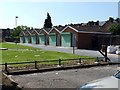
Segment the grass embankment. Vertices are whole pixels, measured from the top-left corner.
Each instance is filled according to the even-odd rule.
[[[24,62],[31,61],[46,60],[54,60],[54,59],[58,60],[59,58],[63,59],[72,58],[79,58],[83,57],[84,58],[89,58],[86,56],[82,56],[65,53],[52,51],[47,51],[40,49],[27,46],[17,45],[13,43],[1,43],[0,44],[2,44],[2,48],[8,48],[8,50],[2,50],[2,63],[15,62]]]

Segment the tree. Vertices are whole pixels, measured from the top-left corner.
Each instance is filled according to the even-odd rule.
[[[25,26],[21,25],[23,26],[17,26],[17,27],[13,29],[12,33],[11,37],[12,35],[12,38],[17,38],[15,39],[19,38],[19,35],[22,30],[30,29],[30,27]]]
[[[44,28],[52,28],[52,24],[50,15],[49,14],[48,12],[47,14],[47,19],[45,19],[44,26]]]
[[[120,23],[116,24],[111,25],[110,29],[109,27],[109,30],[113,35],[120,35]]]

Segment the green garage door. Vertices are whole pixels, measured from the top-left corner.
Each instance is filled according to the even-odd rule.
[[[56,46],[56,35],[54,34],[50,34],[50,40],[49,38],[50,42],[49,41],[50,45]]]
[[[28,36],[25,36],[25,43],[28,43],[29,41],[29,40]]]
[[[36,35],[32,36],[32,43],[35,44],[36,44],[36,36],[34,36]]]
[[[21,35],[20,39],[20,43],[23,43],[23,37]]]
[[[62,33],[62,46],[66,47],[70,47],[71,45],[71,37],[70,33]]]
[[[45,39],[44,34],[41,34],[39,38],[40,42],[40,44],[44,45],[45,43]]]

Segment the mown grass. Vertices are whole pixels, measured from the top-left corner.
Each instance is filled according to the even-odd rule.
[[[2,50],[2,63],[15,62],[21,62],[32,61],[47,60],[56,60],[57,58],[57,61],[60,57],[62,59],[75,58],[89,58],[86,56],[82,56],[65,53],[52,51],[47,51],[40,49],[27,46],[18,45],[13,43],[0,43],[1,46],[2,44],[2,48],[8,48],[8,50]]]

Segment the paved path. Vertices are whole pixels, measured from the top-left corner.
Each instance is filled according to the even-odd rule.
[[[73,48],[71,47],[62,47],[48,46],[43,45],[29,44],[22,44],[20,45],[30,46],[43,49],[46,50],[55,51],[69,53],[73,53]],[[88,56],[95,57],[104,57],[98,52],[100,51],[91,50],[79,49],[75,49],[75,54],[80,55]],[[120,60],[119,61],[120,57],[120,54],[119,56],[115,54],[108,54],[108,56],[111,60],[113,62],[119,62]]]

